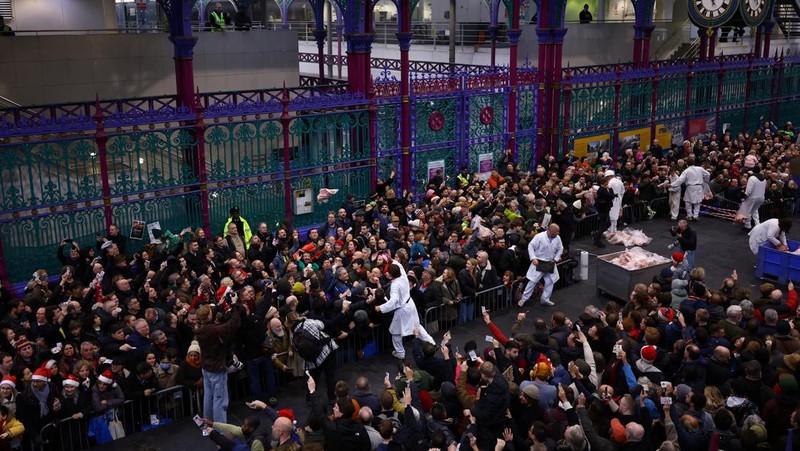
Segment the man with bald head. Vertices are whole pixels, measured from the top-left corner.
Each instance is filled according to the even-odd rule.
[[[708,360],[706,372],[706,385],[714,386],[718,387],[734,376],[731,370],[731,352],[726,346],[718,346],[714,348],[713,354],[709,360]]]
[[[528,249],[531,264],[526,275],[528,281],[518,306],[523,307],[530,299],[538,282],[544,279],[544,288],[541,295],[540,304],[544,306],[553,306],[554,304],[550,299],[554,285],[559,279],[558,269],[555,264],[560,261],[564,248],[559,233],[560,229],[557,224],[550,224],[547,230],[536,234],[529,244]]]
[[[285,417],[277,417],[272,426],[272,438],[275,445],[271,448],[274,450],[280,450],[293,451],[302,449],[302,446],[299,445],[292,439],[291,434],[293,427],[292,421]]]

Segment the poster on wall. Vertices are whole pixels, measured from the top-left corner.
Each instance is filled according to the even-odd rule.
[[[683,130],[684,132],[684,121],[680,120],[675,120],[664,125],[672,135],[670,143],[676,145],[681,146],[684,140],[685,140]]]
[[[715,132],[716,126],[716,120],[715,116],[710,116],[704,117],[690,119],[688,125],[688,135],[691,140],[697,138],[707,142],[710,138],[711,134]]]
[[[154,221],[156,222],[148,223],[146,227],[148,235],[149,238],[151,243],[157,240],[153,233],[153,230],[157,230],[161,231],[162,230],[160,224],[160,222],[156,221]],[[159,241],[160,243],[160,235],[158,239]]]
[[[574,140],[573,146],[574,150],[574,156],[577,158],[587,157],[590,163],[604,152],[610,151],[610,134],[605,134],[603,135],[593,136]]]
[[[640,145],[642,137],[640,133],[634,133],[626,134],[620,133],[618,141],[619,145],[620,152],[623,152],[628,149],[631,149]]]
[[[434,160],[427,163],[428,184],[436,176],[438,171],[442,170],[442,177],[445,177],[444,169],[445,165],[445,160]]]
[[[313,188],[307,188],[295,190],[295,208],[294,215],[301,215],[313,213]]]
[[[488,180],[491,174],[493,167],[493,153],[484,153],[478,155],[479,177],[482,181]]]

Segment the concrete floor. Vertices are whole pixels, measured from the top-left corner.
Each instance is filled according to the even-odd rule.
[[[746,233],[739,226],[727,221],[711,218],[701,218],[698,222],[689,224],[698,231],[698,252],[695,265],[705,268],[710,289],[715,289],[733,268],[738,271],[741,285],[753,288],[762,282],[753,276],[756,259],[749,250]],[[142,434],[136,434],[95,449],[102,450],[136,451],[142,443],[148,443],[162,450],[178,451],[183,450],[212,451],[217,448],[211,441],[205,438],[189,418],[178,423],[163,426]],[[587,304],[604,305],[609,299],[597,295],[595,281],[596,258],[591,257],[589,268],[589,280],[555,291],[552,297],[556,307],[545,308],[537,304],[527,306],[525,310],[530,310],[529,317],[546,316],[557,310],[563,311],[569,316],[575,319]],[[370,379],[375,393],[380,390],[385,371],[396,372],[396,360],[386,353],[340,367],[337,376],[353,384],[357,376],[364,375]],[[665,246],[672,241],[667,230],[676,222],[659,219],[639,223],[634,225],[654,239],[647,249],[668,257],[672,253]],[[309,411],[304,402],[305,382],[297,381],[280,387],[280,408],[292,408],[301,426]],[[479,319],[468,324],[452,328],[453,342],[463,349],[463,343],[471,339],[476,340],[480,344],[488,331],[483,322]],[[251,412],[244,404],[244,400],[231,401],[228,419],[230,423],[240,424]],[[491,315],[497,324],[509,331],[519,309],[514,308]],[[572,247],[574,251],[586,250],[590,253],[596,253],[588,237],[573,242]],[[601,253],[606,254],[623,250],[622,246],[608,245]],[[799,236],[798,230],[794,230],[791,236]]]

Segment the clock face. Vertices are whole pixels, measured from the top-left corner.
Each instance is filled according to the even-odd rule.
[[[731,4],[731,0],[694,0],[694,4],[695,8],[700,15],[706,18],[711,19],[718,18],[730,9]]]
[[[768,7],[767,0],[743,0],[741,6],[742,17],[748,26],[759,26],[766,16]]]

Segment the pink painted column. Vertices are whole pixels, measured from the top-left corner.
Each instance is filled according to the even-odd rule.
[[[547,131],[548,124],[545,119],[548,108],[548,98],[549,90],[546,89],[546,85],[549,78],[549,64],[550,60],[549,56],[550,46],[548,43],[550,38],[549,30],[536,28],[536,30],[539,42],[538,47],[538,69],[537,76],[538,80],[537,101],[537,153],[542,156],[547,152],[549,155],[550,149],[546,149],[545,142],[545,134]],[[534,156],[533,161],[539,161]],[[546,2],[541,3],[546,5]]]
[[[562,145],[562,155],[567,155],[569,151],[569,122],[571,111],[571,105],[572,85],[571,81],[572,77],[571,70],[567,68],[566,81],[563,88],[564,98],[564,121],[562,134],[563,138]]]
[[[108,229],[113,222],[113,214],[111,206],[111,200],[108,165],[107,158],[107,143],[108,137],[105,131],[103,122],[104,118],[99,101],[97,97],[95,105],[95,113],[94,118],[96,122],[95,142],[97,143],[101,174],[104,213],[104,217],[106,229]]]
[[[716,58],[716,50],[717,32],[717,28],[709,28],[708,45],[708,60],[713,62]]]
[[[513,0],[512,13],[512,26],[508,33],[508,37],[510,45],[509,76],[510,93],[509,98],[508,128],[509,138],[507,142],[507,148],[511,149],[513,161],[516,161],[517,151],[516,134],[517,120],[518,56],[518,45],[521,32],[519,25],[519,0]]]
[[[771,37],[774,25],[774,22],[764,22],[763,26],[764,28],[763,50],[761,53],[761,57],[765,58],[769,58],[770,54]]]
[[[401,116],[400,120],[401,126],[401,183],[403,189],[411,189],[411,152],[410,148],[411,142],[410,85],[409,53],[412,36],[410,29],[410,0],[400,0],[399,23],[400,30],[397,35],[400,51],[401,76],[400,83],[401,107]]]
[[[706,60],[708,55],[708,36],[706,27],[698,30],[700,41],[699,53],[698,58],[701,62]]]
[[[764,28],[762,24],[757,27],[756,38],[754,48],[752,53],[756,58],[760,58],[762,50],[763,42],[763,30]]]
[[[560,134],[559,132],[560,128],[559,122],[560,112],[560,99],[562,72],[563,44],[564,36],[568,30],[561,28],[552,30],[553,41],[551,45],[553,49],[551,55],[551,92],[550,103],[551,107],[550,124],[550,149],[553,154],[557,153]]]

